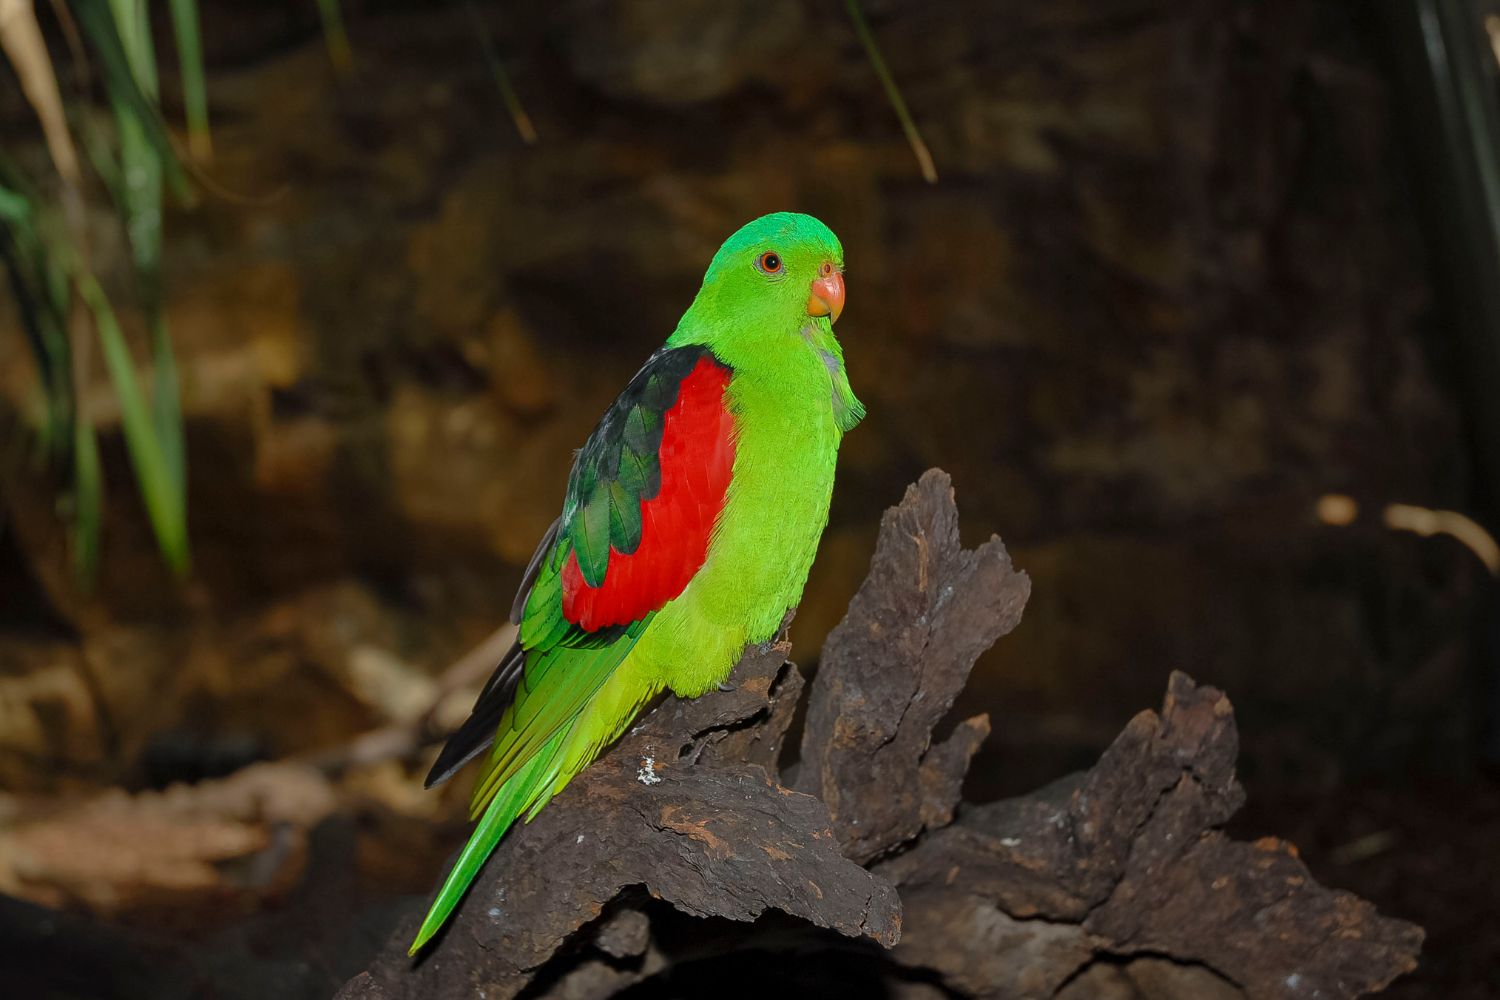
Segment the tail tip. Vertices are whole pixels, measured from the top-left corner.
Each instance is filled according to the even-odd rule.
[[[419,929],[407,951],[408,957],[416,957],[430,941],[441,926],[441,920],[435,925],[430,913]]]

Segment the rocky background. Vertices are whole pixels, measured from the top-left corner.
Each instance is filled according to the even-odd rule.
[[[839,328],[869,419],[847,440],[831,524],[792,637],[806,667],[866,570],[880,511],[929,465],[951,472],[970,542],[1000,530],[1034,587],[1024,624],[977,669],[955,718],[990,711],[995,729],[970,772],[970,800],[1022,792],[1088,763],[1179,668],[1233,696],[1242,733],[1243,833],[1288,835],[1317,874],[1429,929],[1425,968],[1392,987],[1394,997],[1487,997],[1500,963],[1500,933],[1475,930],[1500,894],[1500,790],[1475,773],[1486,685],[1477,657],[1485,568],[1457,543],[1318,521],[1323,493],[1473,511],[1475,473],[1465,431],[1385,40],[1370,5],[1318,2],[1122,0],[865,0],[864,7],[935,158],[940,182],[926,185],[840,4],[827,0],[557,0],[540,11],[496,3],[477,7],[540,138],[524,143],[500,98],[466,5],[346,3],[355,66],[346,76],[329,63],[311,1],[220,0],[203,4],[216,153],[194,200],[168,219],[166,288],[188,422],[194,578],[179,587],[160,565],[132,487],[103,373],[95,391],[111,488],[100,586],[85,594],[71,580],[53,481],[26,452],[35,386],[12,316],[0,320],[0,595],[0,892],[133,923],[258,942],[288,968],[304,961],[307,890],[378,913],[381,899],[426,891],[463,832],[460,788],[421,794],[418,763],[347,752],[359,735],[423,721],[456,681],[445,670],[502,622],[519,569],[555,512],[573,447],[687,304],[718,241],[751,216],[788,207],[819,214],[844,239],[850,302]],[[41,149],[16,88],[0,87],[0,136],[22,157]],[[123,285],[121,235],[100,215],[94,251]],[[319,952],[343,981],[365,938]],[[114,838],[121,852],[79,850]]]

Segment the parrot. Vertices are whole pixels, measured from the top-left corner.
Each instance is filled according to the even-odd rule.
[[[751,221],[729,237],[712,257],[697,294],[669,337],[627,384],[574,456],[560,515],[536,547],[510,611],[518,636],[481,691],[467,720],[448,738],[426,779],[427,788],[443,782],[474,757],[487,752],[470,799],[470,819],[478,823],[447,876],[409,950],[415,956],[442,926],[513,822],[530,820],[627,728],[641,709],[663,691],[691,699],[723,685],[746,647],[771,640],[800,599],[829,511],[839,446],[866,411],[852,390],[833,325],[845,307],[844,254],[838,238],[811,215],[780,211]]]

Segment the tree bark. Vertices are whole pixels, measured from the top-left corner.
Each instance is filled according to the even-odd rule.
[[[1414,967],[1423,932],[1348,894],[1319,887],[1285,841],[1235,842],[1219,829],[1244,800],[1234,774],[1238,735],[1227,697],[1174,672],[1162,711],[1138,714],[1092,768],[1018,799],[967,807],[958,798],[970,759],[989,730],[984,715],[961,722],[940,742],[933,738],[979,655],[1018,624],[1031,586],[997,538],[964,551],[949,478],[934,469],[886,514],[869,575],[829,640],[810,692],[799,763],[783,777],[777,764],[804,686],[784,641],[749,649],[732,677],[733,690],[662,703],[530,823],[512,831],[493,855],[441,938],[417,961],[404,954],[422,913],[413,909],[372,964],[338,994],[344,1000],[464,996],[602,998],[651,980],[680,992],[707,974],[811,988],[836,967],[843,988],[907,997],[1059,998],[1156,996],[1208,998],[1353,997],[1377,990]],[[773,971],[746,959],[769,951],[778,955]]]

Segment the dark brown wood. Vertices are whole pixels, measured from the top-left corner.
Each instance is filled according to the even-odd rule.
[[[949,477],[933,470],[886,514],[868,577],[829,641],[811,690],[797,779],[783,782],[776,763],[804,684],[783,641],[748,649],[728,689],[693,701],[665,700],[529,824],[512,832],[496,851],[435,947],[415,962],[404,954],[422,912],[414,907],[374,962],[339,993],[344,1000],[463,996],[602,997],[678,970],[684,961],[737,963],[751,950],[854,965],[894,994],[1008,998],[1118,996],[1351,998],[1375,990],[1414,967],[1423,932],[1350,895],[1318,886],[1284,841],[1234,842],[1219,829],[1245,798],[1233,772],[1238,748],[1232,708],[1223,693],[1173,673],[1163,710],[1138,714],[1092,769],[1017,799],[980,806],[959,805],[960,786],[972,755],[989,730],[985,716],[968,719],[937,745],[931,735],[961,690],[977,656],[1018,623],[1030,588],[996,537],[973,551],[961,548]]]

